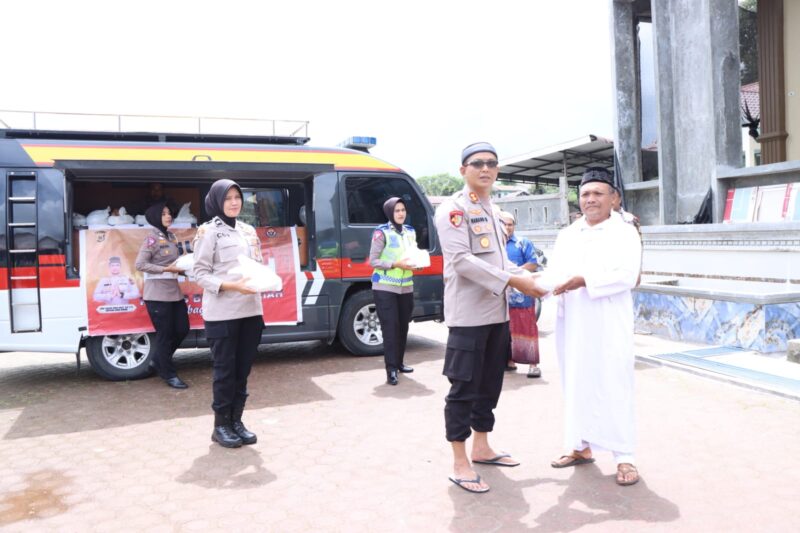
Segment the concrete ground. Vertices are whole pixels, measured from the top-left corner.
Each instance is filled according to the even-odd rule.
[[[0,353],[0,531],[211,531],[237,529],[251,531],[649,531],[800,531],[800,507],[796,503],[800,472],[800,402],[665,367],[637,364],[638,463],[643,481],[629,488],[615,485],[612,457],[599,453],[595,464],[556,471],[548,463],[562,452],[562,410],[558,371],[545,319],[541,342],[543,378],[527,379],[523,370],[507,374],[491,441],[497,449],[510,452],[523,464],[515,469],[475,465],[492,489],[485,495],[468,494],[448,481],[452,462],[443,427],[443,401],[448,383],[441,373],[445,327],[434,323],[414,325],[406,358],[416,372],[402,376],[398,387],[386,386],[381,358],[357,358],[315,342],[265,346],[254,367],[245,421],[260,437],[257,445],[229,451],[211,443],[211,369],[208,351],[184,351],[178,357],[179,374],[192,386],[184,392],[170,389],[156,379],[117,383],[103,381],[85,366],[78,374],[71,355]],[[658,339],[637,337],[637,350],[658,352]]]

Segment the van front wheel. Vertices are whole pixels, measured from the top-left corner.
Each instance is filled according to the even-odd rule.
[[[362,290],[351,295],[343,305],[339,321],[338,334],[341,344],[349,351],[355,355],[364,356],[378,355],[383,353],[383,339],[372,291],[368,290]]]
[[[103,378],[113,381],[131,380],[146,377],[149,373],[149,364],[152,352],[152,344],[151,333],[135,333],[131,334],[110,335],[91,337],[87,340],[86,347],[87,356],[94,371]]]

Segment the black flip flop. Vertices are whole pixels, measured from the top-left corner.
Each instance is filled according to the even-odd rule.
[[[489,465],[509,467],[515,467],[521,464],[518,462],[509,463],[500,461],[500,459],[507,458],[511,458],[510,454],[504,453],[487,460],[472,460],[473,463]]]
[[[464,485],[466,483],[474,483],[478,484],[482,481],[480,475],[477,475],[475,479],[465,479],[449,477],[448,479],[455,484],[464,490],[468,492],[475,493],[484,493],[488,492],[491,488],[487,487],[484,489],[471,489]]]

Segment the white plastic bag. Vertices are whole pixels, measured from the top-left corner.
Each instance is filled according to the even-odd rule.
[[[105,209],[92,211],[87,217],[87,223],[89,226],[100,225],[105,225],[108,223],[108,219],[110,211],[110,207],[106,207]]]
[[[73,212],[72,217],[72,227],[82,227],[87,226],[87,217],[82,215],[78,213]]]
[[[192,202],[188,202],[183,204],[173,222],[176,223],[185,223],[196,224],[197,220],[195,216],[190,213],[189,207]]]
[[[108,216],[108,224],[111,225],[134,224],[134,218],[128,214],[124,206],[119,208],[117,216]]]
[[[550,292],[555,288],[569,280],[570,276],[563,273],[558,273],[551,270],[546,270],[537,277],[535,281],[538,286],[547,291]]]
[[[191,273],[193,270],[195,261],[194,260],[193,253],[189,253],[181,256],[176,260],[174,264],[178,269],[187,273]]]
[[[406,249],[403,258],[408,260],[412,267],[413,268],[425,268],[431,266],[429,251],[414,247]]]
[[[259,292],[266,292],[281,291],[283,286],[282,280],[270,267],[256,261],[244,255],[240,254],[237,258],[239,262],[239,266],[233,268],[228,272],[238,274],[245,278],[249,278],[246,284],[249,287]]]
[[[145,215],[136,215],[135,218],[135,223],[140,226],[150,225],[149,224],[146,219]]]

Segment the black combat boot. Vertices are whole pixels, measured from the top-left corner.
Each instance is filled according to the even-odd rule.
[[[212,441],[216,442],[222,446],[228,448],[234,448],[241,447],[243,442],[231,426],[231,417],[229,413],[223,414],[215,413],[214,429],[211,437]]]
[[[234,432],[241,440],[243,444],[248,445],[255,444],[257,441],[257,435],[249,431],[244,425],[242,421],[243,410],[245,404],[245,400],[238,400],[234,402],[232,409],[232,427]]]

